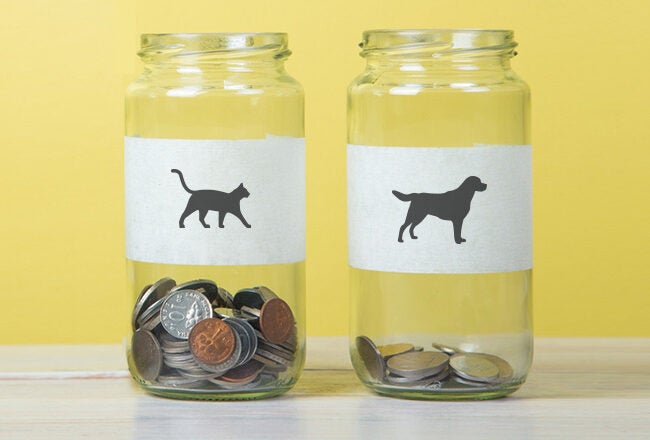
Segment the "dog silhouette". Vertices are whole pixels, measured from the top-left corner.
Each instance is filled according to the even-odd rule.
[[[211,226],[204,221],[206,216],[210,210],[219,212],[219,227],[224,229],[224,219],[226,214],[230,213],[236,216],[243,224],[247,228],[251,228],[241,212],[240,203],[243,198],[247,198],[250,194],[242,183],[235,189],[229,193],[215,190],[198,190],[194,191],[188,188],[185,182],[182,172],[177,169],[172,169],[171,172],[178,174],[182,187],[191,195],[187,203],[186,207],[179,220],[179,228],[185,228],[184,221],[189,215],[198,210],[200,223],[207,229]]]
[[[400,200],[411,202],[405,220],[399,231],[398,242],[403,242],[403,232],[410,225],[409,232],[412,239],[418,238],[414,233],[414,228],[424,220],[429,214],[444,220],[452,221],[455,243],[460,244],[466,241],[461,234],[464,220],[470,210],[471,202],[475,193],[485,191],[488,186],[475,176],[470,176],[456,189],[443,193],[418,193],[404,194],[395,190],[391,192]]]

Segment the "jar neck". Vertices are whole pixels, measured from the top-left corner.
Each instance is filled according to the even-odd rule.
[[[398,70],[403,72],[442,71],[462,71],[468,73],[474,71],[501,71],[510,69],[510,60],[515,54],[514,49],[517,44],[513,39],[513,31],[469,30],[379,30],[364,32],[361,56],[367,59],[368,68],[379,70]]]
[[[142,36],[142,48],[139,54],[145,66],[145,71],[150,73],[161,72],[174,72],[185,75],[202,74],[221,71],[236,72],[267,72],[271,71],[284,72],[284,61],[289,57],[291,53],[287,46],[287,35],[282,33],[262,33],[252,34],[230,33],[218,34],[146,34]]]

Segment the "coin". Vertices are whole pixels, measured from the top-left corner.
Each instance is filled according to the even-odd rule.
[[[211,303],[217,300],[218,296],[218,289],[217,285],[213,281],[206,279],[198,279],[187,282],[178,285],[171,290],[172,293],[181,290],[193,290],[198,291],[204,295]]]
[[[499,368],[490,360],[480,354],[474,353],[465,353],[452,356],[449,363],[455,374],[464,379],[477,382],[491,382],[497,380],[499,376]]]
[[[236,293],[233,299],[233,303],[236,309],[240,309],[245,306],[255,309],[261,309],[264,303],[264,299],[262,295],[258,290],[249,288],[240,290]]]
[[[254,329],[247,321],[236,318],[225,318],[224,321],[228,323],[232,328],[238,332],[242,343],[242,351],[241,358],[238,365],[244,364],[251,360],[258,347],[258,341]]]
[[[147,381],[154,381],[159,375],[161,371],[163,358],[160,344],[154,335],[150,331],[139,329],[133,334],[131,348],[133,360],[136,368],[141,378]]]
[[[504,359],[494,355],[483,353],[476,353],[481,355],[484,358],[490,361],[496,365],[499,370],[498,378],[492,382],[498,383],[502,383],[507,381],[511,379],[514,373],[511,365]]]
[[[439,351],[443,352],[450,356],[452,356],[458,353],[464,353],[461,349],[451,346],[438,343],[432,343],[432,347],[438,350]]]
[[[252,359],[244,364],[231,370],[227,373],[223,375],[220,379],[228,382],[239,383],[248,383],[256,379],[263,369],[264,368],[264,364],[258,361]]]
[[[431,383],[435,382],[439,382],[445,380],[450,374],[449,368],[445,368],[444,370],[434,375],[425,377],[421,379],[414,380],[410,378],[406,377],[399,376],[392,374],[386,375],[386,380],[388,383],[395,384],[407,385],[411,387],[420,386],[425,386]]]
[[[371,377],[376,380],[383,380],[386,374],[385,372],[386,366],[384,360],[376,346],[371,339],[365,336],[358,336],[355,341],[356,349],[368,372]]]
[[[447,367],[449,360],[449,356],[440,352],[409,352],[391,357],[386,363],[389,371],[395,375],[417,379],[421,379],[425,377],[433,375],[443,370]]]
[[[279,344],[287,341],[291,336],[294,330],[295,322],[293,314],[288,304],[283,300],[279,298],[272,298],[264,303],[260,311],[259,322],[260,329],[266,340],[272,343]]]
[[[386,360],[391,357],[396,355],[401,354],[412,351],[414,351],[414,347],[412,344],[404,343],[399,343],[397,344],[393,344],[378,346],[377,347],[380,353],[384,358]]]
[[[153,303],[166,296],[169,292],[177,283],[171,278],[162,278],[162,279],[153,284],[148,286],[143,289],[136,300],[132,314],[132,318],[131,322],[133,331],[137,330],[139,326],[137,321],[142,312],[149,308]]]
[[[231,309],[235,308],[234,303],[234,299],[232,295],[225,288],[219,287],[217,291],[217,305]]]
[[[160,313],[162,325],[169,334],[179,339],[188,339],[191,329],[199,322],[207,318],[212,318],[213,312],[210,302],[202,293],[192,290],[179,290],[166,297],[162,305]]]
[[[201,363],[211,365],[216,365],[221,363],[228,359],[233,353],[235,346],[235,336],[232,328],[222,320],[217,318],[209,318],[201,321],[193,327],[190,333],[189,338],[190,351],[196,360]]]

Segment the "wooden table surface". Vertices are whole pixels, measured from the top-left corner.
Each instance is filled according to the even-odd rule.
[[[497,438],[501,439],[538,438],[650,438],[650,339],[538,339],[533,370],[523,388],[508,398],[479,402],[426,402],[395,399],[377,396],[360,385],[349,366],[344,350],[330,348],[334,341],[319,341],[308,353],[308,367],[294,390],[279,398],[242,402],[201,402],[168,400],[147,395],[135,386],[124,369],[123,352],[121,346],[0,346],[0,439],[193,439],[344,439]]]

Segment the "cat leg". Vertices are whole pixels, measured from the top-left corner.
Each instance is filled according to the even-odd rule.
[[[219,211],[219,228],[224,228],[224,221],[226,213],[227,212],[222,211]]]
[[[246,228],[251,228],[251,226],[245,219],[240,211],[232,212],[232,214],[236,216],[243,224]]]
[[[205,218],[207,214],[210,211],[206,210],[200,210],[199,213],[199,219],[202,224],[204,227],[205,228],[210,228],[210,225],[205,222]]]
[[[184,221],[187,217],[195,211],[195,209],[191,208],[188,203],[188,206],[186,207],[179,220],[179,228],[185,228]]]

